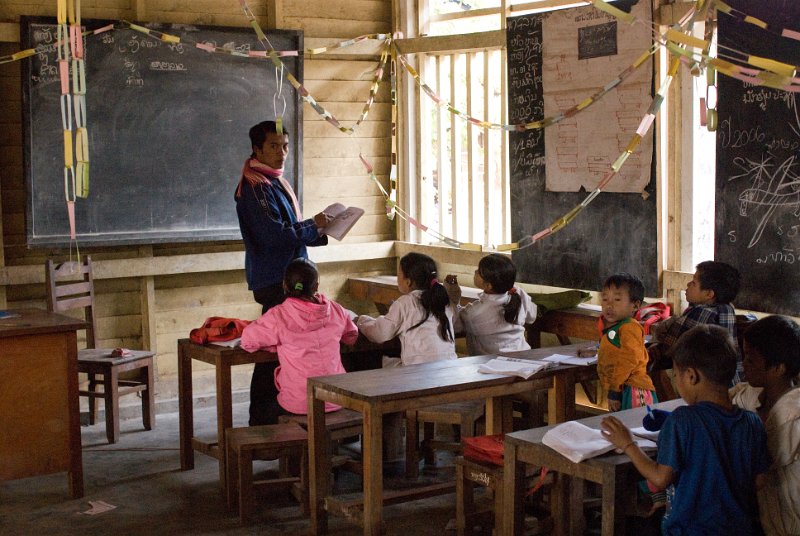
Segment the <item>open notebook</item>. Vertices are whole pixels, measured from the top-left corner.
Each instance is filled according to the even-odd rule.
[[[556,366],[556,363],[543,361],[520,359],[502,356],[499,356],[479,366],[478,371],[483,373],[494,374],[512,375],[527,379],[539,372]]]
[[[600,430],[591,428],[576,421],[570,421],[556,426],[545,433],[542,439],[542,443],[563,455],[573,462],[577,463],[589,458],[595,457],[615,449],[614,445],[603,436]],[[656,448],[656,443],[648,439],[634,436],[634,441],[642,448]]]

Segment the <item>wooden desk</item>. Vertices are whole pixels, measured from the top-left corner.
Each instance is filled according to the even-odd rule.
[[[551,496],[552,514],[555,524],[553,534],[558,535],[572,534],[580,535],[585,533],[585,523],[583,517],[583,479],[602,485],[602,535],[607,536],[624,533],[624,512],[622,508],[623,501],[630,498],[637,480],[641,478],[627,455],[611,453],[575,464],[549,447],[542,444],[542,437],[552,426],[510,433],[505,436],[504,453],[504,516],[503,527],[505,536],[515,536],[523,533],[524,463],[545,466],[558,473],[554,490]],[[629,427],[639,427],[646,412],[644,407],[615,413],[613,414]],[[603,415],[577,421],[593,428],[599,428]],[[685,403],[678,399],[656,405],[662,409],[671,410]]]
[[[37,309],[20,309],[8,311],[17,316],[0,320],[0,461],[0,481],[66,471],[71,498],[80,498],[84,495],[79,409],[76,330],[87,328],[85,321]]]
[[[362,413],[364,425],[362,441],[364,504],[364,535],[381,535],[383,496],[382,463],[382,415],[444,403],[486,399],[486,434],[498,433],[511,429],[511,395],[538,390],[552,388],[558,405],[557,414],[563,419],[574,418],[574,403],[575,383],[584,376],[596,374],[596,367],[562,366],[546,371],[526,381],[516,377],[478,373],[478,365],[490,360],[493,356],[477,356],[401,367],[365,371],[308,379],[309,407],[309,434],[311,534],[327,533],[327,513],[324,506],[325,493],[329,488],[330,464],[324,425],[324,402],[329,401]],[[545,357],[555,352],[564,353],[576,350],[577,344],[570,347],[555,347],[517,352],[516,356]]]
[[[570,344],[570,337],[588,340],[599,340],[597,323],[601,313],[599,305],[582,304],[574,308],[547,311],[527,328],[527,339],[532,348],[541,348],[541,332],[554,333],[558,338],[561,344]],[[373,277],[352,278],[348,279],[348,292],[354,298],[364,300],[371,300],[383,315],[390,304],[401,296],[395,276],[375,276]],[[462,295],[461,304],[465,305],[477,299],[480,290],[470,287],[462,287]]]

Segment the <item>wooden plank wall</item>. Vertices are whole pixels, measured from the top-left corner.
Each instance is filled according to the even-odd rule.
[[[242,246],[237,242],[217,243],[81,248],[81,254],[90,253],[96,262],[152,258],[153,271],[118,272],[97,280],[100,343],[107,346],[155,347],[160,382],[159,397],[170,395],[176,367],[176,342],[210,315],[255,318],[261,310],[247,289],[240,262],[211,263],[201,268],[186,269],[173,259],[186,257],[195,265],[202,264],[206,255],[241,258]],[[392,273],[396,264],[385,241],[395,238],[394,223],[386,220],[379,190],[369,179],[358,157],[360,152],[371,161],[382,183],[388,184],[391,110],[388,83],[383,84],[366,120],[353,136],[343,134],[321,119],[308,105],[304,105],[304,211],[311,215],[336,200],[360,206],[368,211],[344,242],[376,244],[374,248],[356,248],[352,260],[342,253],[312,252],[320,266],[322,291],[348,305],[362,307],[366,304],[349,304],[345,294],[347,275]],[[22,147],[21,61],[0,65],[0,202],[2,232],[0,246],[0,307],[45,306],[43,262],[48,258],[68,259],[68,249],[28,249],[25,240],[25,194]],[[304,30],[306,49],[327,46],[364,34],[390,32],[391,0],[249,0],[248,4],[263,28],[274,27]],[[360,116],[378,60],[378,43],[366,42],[330,55],[308,56],[305,62],[305,84],[314,97],[348,127]],[[82,15],[89,18],[250,27],[237,1],[225,0],[82,0]],[[55,16],[56,0],[3,0],[0,11],[0,57],[20,50],[16,28],[20,15]]]

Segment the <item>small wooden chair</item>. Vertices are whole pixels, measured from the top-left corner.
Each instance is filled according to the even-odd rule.
[[[116,443],[119,439],[119,397],[138,392],[142,393],[142,417],[145,430],[150,430],[155,424],[153,351],[131,351],[130,355],[111,357],[112,349],[95,349],[96,321],[94,313],[94,295],[91,256],[85,256],[83,264],[75,261],[56,265],[51,259],[46,262],[46,278],[48,309],[53,312],[62,313],[83,308],[86,324],[86,348],[78,351],[78,372],[88,374],[88,390],[80,390],[78,395],[89,397],[89,423],[95,424],[97,398],[102,398],[105,403],[106,432],[109,443]],[[119,373],[138,370],[136,377],[131,379],[119,379]],[[102,391],[98,391],[97,386],[102,384]],[[102,380],[98,381],[96,376],[101,376]]]
[[[419,474],[420,451],[423,453],[426,465],[435,465],[435,449],[445,449],[460,453],[461,449],[460,437],[471,437],[476,435],[476,424],[485,414],[485,404],[484,400],[471,401],[443,404],[406,411],[405,415],[406,425],[406,477],[415,479]],[[460,436],[453,442],[443,442],[434,440],[436,423],[443,424],[458,425]],[[419,422],[423,423],[423,441],[419,442]]]

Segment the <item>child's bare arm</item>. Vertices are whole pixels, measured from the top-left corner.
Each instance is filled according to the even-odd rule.
[[[601,430],[605,437],[624,453],[628,455],[636,468],[644,478],[660,489],[664,489],[673,482],[673,471],[671,467],[659,464],[644,453],[634,441],[629,429],[616,417],[608,416],[601,421]]]

